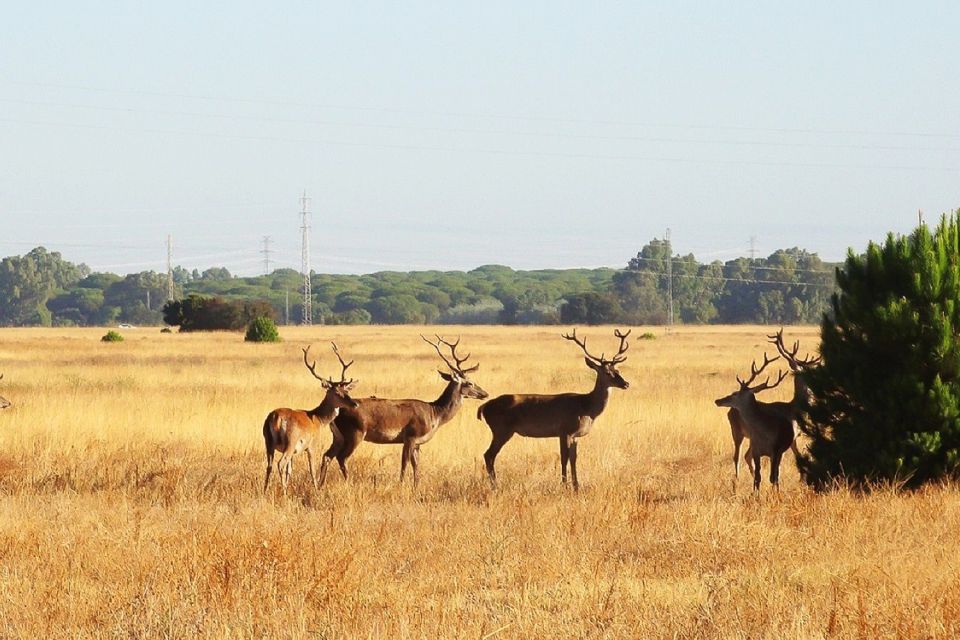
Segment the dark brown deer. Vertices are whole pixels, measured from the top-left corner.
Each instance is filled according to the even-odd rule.
[[[588,434],[597,418],[605,409],[611,388],[626,389],[630,386],[615,367],[626,359],[625,353],[629,347],[627,341],[630,331],[623,333],[618,329],[613,332],[620,342],[617,354],[611,359],[591,355],[586,349],[586,339],[578,340],[575,329],[570,335],[563,334],[563,338],[575,342],[584,352],[586,365],[597,373],[593,390],[588,393],[567,393],[548,395],[520,394],[504,394],[485,403],[478,408],[478,418],[486,420],[492,432],[492,441],[484,456],[487,471],[492,485],[496,489],[495,459],[503,446],[514,434],[537,438],[559,438],[562,481],[566,484],[568,461],[570,466],[573,488],[579,490],[577,471],[577,439]]]
[[[0,409],[4,409],[9,407],[12,406],[10,402],[4,398],[5,397],[0,396]],[[0,374],[0,380],[2,380],[4,374]]]
[[[435,343],[422,336],[424,341],[433,346],[450,371],[437,373],[448,383],[440,396],[432,402],[415,399],[382,399],[373,397],[358,399],[358,406],[342,410],[331,425],[334,441],[325,454],[320,468],[320,483],[324,481],[329,460],[336,458],[344,479],[348,477],[346,462],[363,440],[377,444],[403,444],[399,479],[402,483],[408,463],[412,468],[414,485],[418,485],[420,447],[434,437],[440,426],[450,421],[461,407],[463,398],[486,399],[488,393],[469,379],[468,375],[478,369],[480,365],[464,368],[464,363],[470,358],[469,354],[461,358],[455,353],[460,341],[448,342],[438,335]],[[441,349],[441,344],[449,348],[453,361],[448,360]]]
[[[266,471],[264,487],[266,493],[270,479],[275,451],[282,453],[277,463],[277,469],[285,495],[291,473],[293,456],[302,451],[306,452],[310,476],[316,489],[317,481],[314,471],[312,452],[319,444],[320,435],[342,409],[356,407],[358,403],[347,394],[358,381],[345,379],[346,371],[353,362],[345,363],[335,343],[330,343],[342,367],[340,382],[336,382],[329,378],[323,378],[315,372],[316,362],[309,364],[308,359],[309,346],[303,349],[304,364],[327,391],[319,406],[311,410],[299,410],[284,408],[275,409],[268,414],[263,425],[263,434],[266,451]]]
[[[770,482],[779,490],[779,469],[783,454],[791,447],[795,438],[795,415],[792,403],[786,402],[776,402],[766,403],[756,400],[756,394],[764,390],[775,388],[786,378],[787,372],[779,371],[777,380],[771,385],[769,375],[763,383],[750,386],[767,366],[779,359],[779,356],[771,359],[764,354],[764,364],[758,368],[755,361],[751,365],[751,377],[745,381],[736,376],[740,388],[734,393],[714,401],[717,406],[735,409],[739,416],[739,423],[743,431],[744,436],[750,440],[749,453],[755,488],[758,492],[761,480],[760,458],[767,457],[771,459]]]

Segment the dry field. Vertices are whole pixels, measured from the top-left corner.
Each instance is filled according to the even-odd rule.
[[[910,495],[887,489],[865,497],[842,491],[817,496],[801,484],[793,460],[786,457],[779,496],[765,481],[758,499],[745,472],[734,491],[731,441],[724,411],[713,405],[764,347],[764,327],[656,329],[656,340],[634,340],[622,370],[632,388],[614,392],[607,410],[580,446],[580,494],[560,486],[557,441],[513,438],[498,458],[499,492],[489,490],[481,462],[490,432],[477,418],[473,400],[423,448],[420,488],[398,484],[400,447],[363,444],[351,461],[354,475],[346,484],[332,468],[327,486],[316,492],[306,477],[306,459],[296,459],[291,495],[263,494],[262,419],[274,407],[311,408],[323,394],[301,362],[300,345],[313,341],[320,373],[339,374],[325,341],[336,338],[361,382],[355,396],[435,398],[444,386],[435,371],[439,360],[414,327],[285,328],[281,345],[249,345],[238,334],[166,335],[153,328],[127,331],[124,344],[101,344],[102,330],[0,330],[0,393],[15,403],[0,415],[0,637],[427,638],[699,638],[956,637],[960,631],[960,499],[957,486],[931,487]],[[588,390],[594,381],[576,346],[559,338],[559,328],[470,328],[451,329],[482,365],[474,379],[490,393]],[[583,328],[592,349],[610,351],[617,344],[609,328]],[[813,347],[815,330],[787,328],[787,337]],[[790,393],[787,384],[768,395],[779,400]]]

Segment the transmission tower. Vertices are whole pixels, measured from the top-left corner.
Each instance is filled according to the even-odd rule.
[[[306,325],[312,325],[312,300],[310,276],[310,251],[309,246],[311,214],[309,210],[310,200],[304,192],[300,200],[301,204],[301,216],[302,222],[301,226],[302,236],[302,263],[301,268],[303,279],[302,289],[303,305],[301,324]]]
[[[262,238],[263,248],[260,253],[264,256],[264,274],[269,276],[270,272],[270,255],[271,251],[270,248],[270,244],[272,240],[271,236],[265,236]]]
[[[750,250],[749,248],[750,259],[753,260],[756,258],[756,246],[757,238],[755,235],[751,235],[749,241]]]
[[[667,322],[668,326],[673,326],[673,292],[672,269],[672,257],[671,234],[670,228],[666,228],[665,240],[667,252],[667,263],[666,267],[667,273],[668,313]]]
[[[167,300],[170,301],[175,299],[175,288],[173,276],[172,257],[172,236],[168,234],[167,239]]]

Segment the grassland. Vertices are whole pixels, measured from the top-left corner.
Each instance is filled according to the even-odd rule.
[[[622,371],[633,386],[615,394],[593,432],[580,443],[580,494],[560,486],[557,442],[514,438],[498,457],[499,492],[486,485],[481,456],[490,439],[472,401],[423,448],[421,486],[398,485],[400,447],[363,444],[353,459],[354,478],[344,484],[336,473],[319,492],[307,481],[305,460],[296,461],[291,496],[262,495],[263,447],[260,430],[264,414],[276,407],[310,408],[322,392],[302,364],[299,345],[314,342],[320,371],[339,372],[324,342],[336,338],[361,382],[356,395],[434,398],[442,389],[435,352],[418,338],[419,328],[284,328],[282,345],[245,345],[237,334],[165,335],[155,329],[128,331],[125,343],[101,344],[102,330],[0,330],[0,390],[15,406],[0,413],[0,637],[428,638],[699,638],[956,637],[960,631],[960,500],[956,486],[935,486],[908,495],[889,488],[864,497],[842,490],[819,496],[803,487],[792,461],[786,460],[779,496],[765,483],[758,499],[744,474],[734,491],[729,427],[712,400],[733,390],[733,381],[765,347],[763,327],[681,329],[634,342]],[[552,328],[454,328],[482,366],[474,379],[490,393],[589,390],[593,379],[577,350]],[[598,351],[616,345],[609,328],[581,329]],[[814,329],[787,329],[787,335],[813,347]],[[767,395],[786,398],[787,385]]]

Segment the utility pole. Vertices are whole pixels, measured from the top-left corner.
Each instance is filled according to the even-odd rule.
[[[310,252],[309,248],[310,226],[310,221],[311,215],[309,209],[310,200],[304,191],[300,200],[301,204],[301,214],[302,222],[301,226],[302,236],[302,263],[301,268],[303,279],[302,289],[303,305],[301,324],[306,325],[312,325],[312,298],[310,276]]]
[[[667,263],[666,267],[667,275],[667,293],[668,310],[667,321],[668,327],[672,327],[673,323],[673,292],[672,269],[672,257],[671,234],[670,228],[666,228],[665,240],[667,252]]]
[[[289,326],[289,290],[285,290],[285,307],[284,324]]]
[[[270,254],[271,252],[270,247],[270,243],[273,241],[270,235],[262,237],[263,248],[260,253],[264,256],[264,274],[269,276],[270,272]]]
[[[172,236],[168,234],[166,242],[167,246],[167,300],[171,301],[175,299],[175,288],[173,276],[172,259]]]

